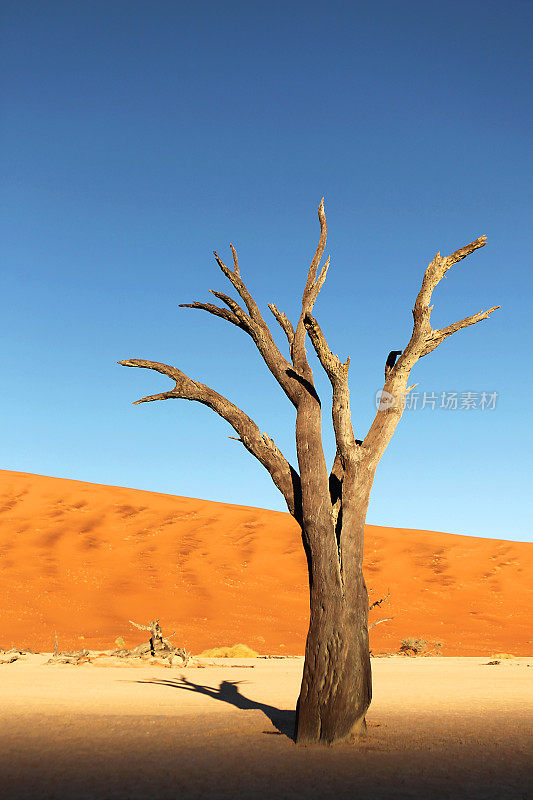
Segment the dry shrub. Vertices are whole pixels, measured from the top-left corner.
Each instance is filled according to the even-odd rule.
[[[203,651],[198,657],[203,658],[257,658],[259,654],[246,645],[244,644],[236,644],[232,646],[218,647]]]
[[[409,655],[418,655],[423,652],[427,649],[427,641],[420,638],[409,637],[401,641],[400,651]]]
[[[125,648],[125,642],[123,638],[119,636],[115,639],[115,643],[118,649],[123,649]]]

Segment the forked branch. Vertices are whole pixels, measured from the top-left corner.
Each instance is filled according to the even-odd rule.
[[[257,304],[241,278],[236,250],[231,244],[230,246],[233,255],[234,269],[230,269],[215,252],[215,258],[221,270],[236,290],[244,302],[247,312],[232,298],[227,295],[217,291],[211,290],[212,294],[224,303],[229,309],[221,308],[212,304],[196,301],[189,304],[181,304],[180,307],[198,309],[205,311],[228,321],[247,332],[251,337],[269,369],[295,407],[300,393],[300,386],[291,376],[292,364],[283,357],[274,340],[270,330],[261,313]],[[278,313],[280,318],[276,317],[289,338],[292,327],[286,316]]]
[[[324,206],[324,197],[322,199],[318,209],[318,215],[320,226],[320,236],[316,251],[310,265],[303,297],[303,304],[308,311],[312,310],[308,305],[309,299],[314,296],[315,300],[325,280],[329,263],[329,259],[323,267],[319,275],[318,271],[325,248],[327,239],[327,224]]]
[[[438,252],[425,271],[421,288],[417,296],[413,310],[413,331],[409,342],[393,367],[386,372],[386,379],[383,390],[387,402],[381,403],[364,443],[365,456],[375,468],[390,440],[403,411],[403,401],[406,394],[412,387],[407,387],[410,372],[418,360],[431,352],[449,336],[462,329],[488,318],[500,306],[496,306],[463,319],[444,328],[433,330],[430,320],[432,308],[431,302],[433,291],[450,268],[486,244],[486,237],[482,236],[444,258]]]
[[[431,302],[433,291],[449,269],[472,253],[486,244],[486,236],[482,236],[446,257],[441,256],[438,252],[425,271],[421,288],[416,299],[413,310],[413,332],[408,345],[398,360],[392,373],[401,373],[412,368],[418,359],[431,352],[446,338],[457,331],[483,320],[500,307],[496,306],[487,311],[483,311],[439,330],[432,329],[430,320],[432,308]]]
[[[327,225],[323,197],[317,212],[320,225],[320,233],[318,245],[310,265],[302,300],[302,309],[295,333],[292,349],[292,355],[294,366],[306,379],[312,383],[312,373],[307,360],[305,348],[305,339],[306,333],[305,318],[307,314],[311,314],[318,295],[325,281],[329,265],[329,257],[319,272],[320,264],[325,249],[327,238]]]
[[[444,328],[433,330],[421,352],[419,357],[423,357],[431,352],[445,339],[452,334],[462,329],[475,324],[478,322],[488,318],[494,311],[500,308],[500,306],[496,306],[486,311],[481,311],[474,315],[465,318]]]

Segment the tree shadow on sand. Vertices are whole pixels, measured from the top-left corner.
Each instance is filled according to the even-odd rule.
[[[206,695],[214,699],[231,704],[242,710],[259,710],[263,712],[280,734],[284,735],[294,741],[296,711],[290,710],[283,710],[273,706],[252,700],[241,694],[239,688],[240,681],[222,681],[218,688],[211,687],[195,683],[182,676],[176,680],[156,679],[135,681],[139,683],[163,685],[172,688],[192,691]],[[271,733],[269,730],[264,733]]]

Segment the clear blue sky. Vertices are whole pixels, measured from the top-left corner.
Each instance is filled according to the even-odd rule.
[[[489,244],[450,272],[435,295],[434,324],[444,325],[495,304],[503,307],[489,320],[456,335],[417,365],[413,374],[421,392],[499,392],[495,410],[407,411],[378,470],[368,522],[531,541],[531,256],[532,4],[528,2],[270,2],[31,2],[4,0],[2,7],[2,159],[3,163],[1,465],[5,468],[283,510],[284,506],[267,473],[230,436],[234,431],[208,410],[183,400],[132,407],[133,400],[171,386],[158,374],[116,366],[119,358],[138,357],[170,362],[233,399],[294,459],[294,412],[241,331],[201,312],[177,309],[177,303],[209,298],[208,288],[228,289],[210,253],[214,248],[229,258],[228,242],[237,245],[243,276],[261,304],[272,301],[296,320],[305,273],[317,241],[316,207],[325,194],[332,267],[315,310],[335,352],[351,356],[352,409],[358,437],[363,438],[370,423],[387,353],[406,345],[411,331],[411,308],[426,265],[438,249],[445,254],[485,233]],[[323,400],[329,398],[329,384],[315,369]]]

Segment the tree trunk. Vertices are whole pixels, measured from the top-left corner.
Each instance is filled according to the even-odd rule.
[[[328,744],[349,739],[365,731],[365,715],[371,700],[371,673],[368,634],[368,595],[359,558],[357,566],[350,565],[350,586],[344,585],[339,570],[335,570],[331,558],[324,558],[324,539],[322,539],[322,549],[307,547],[310,582],[310,625],[307,639],[302,684],[297,707],[296,726],[296,743],[301,744],[317,743]]]

